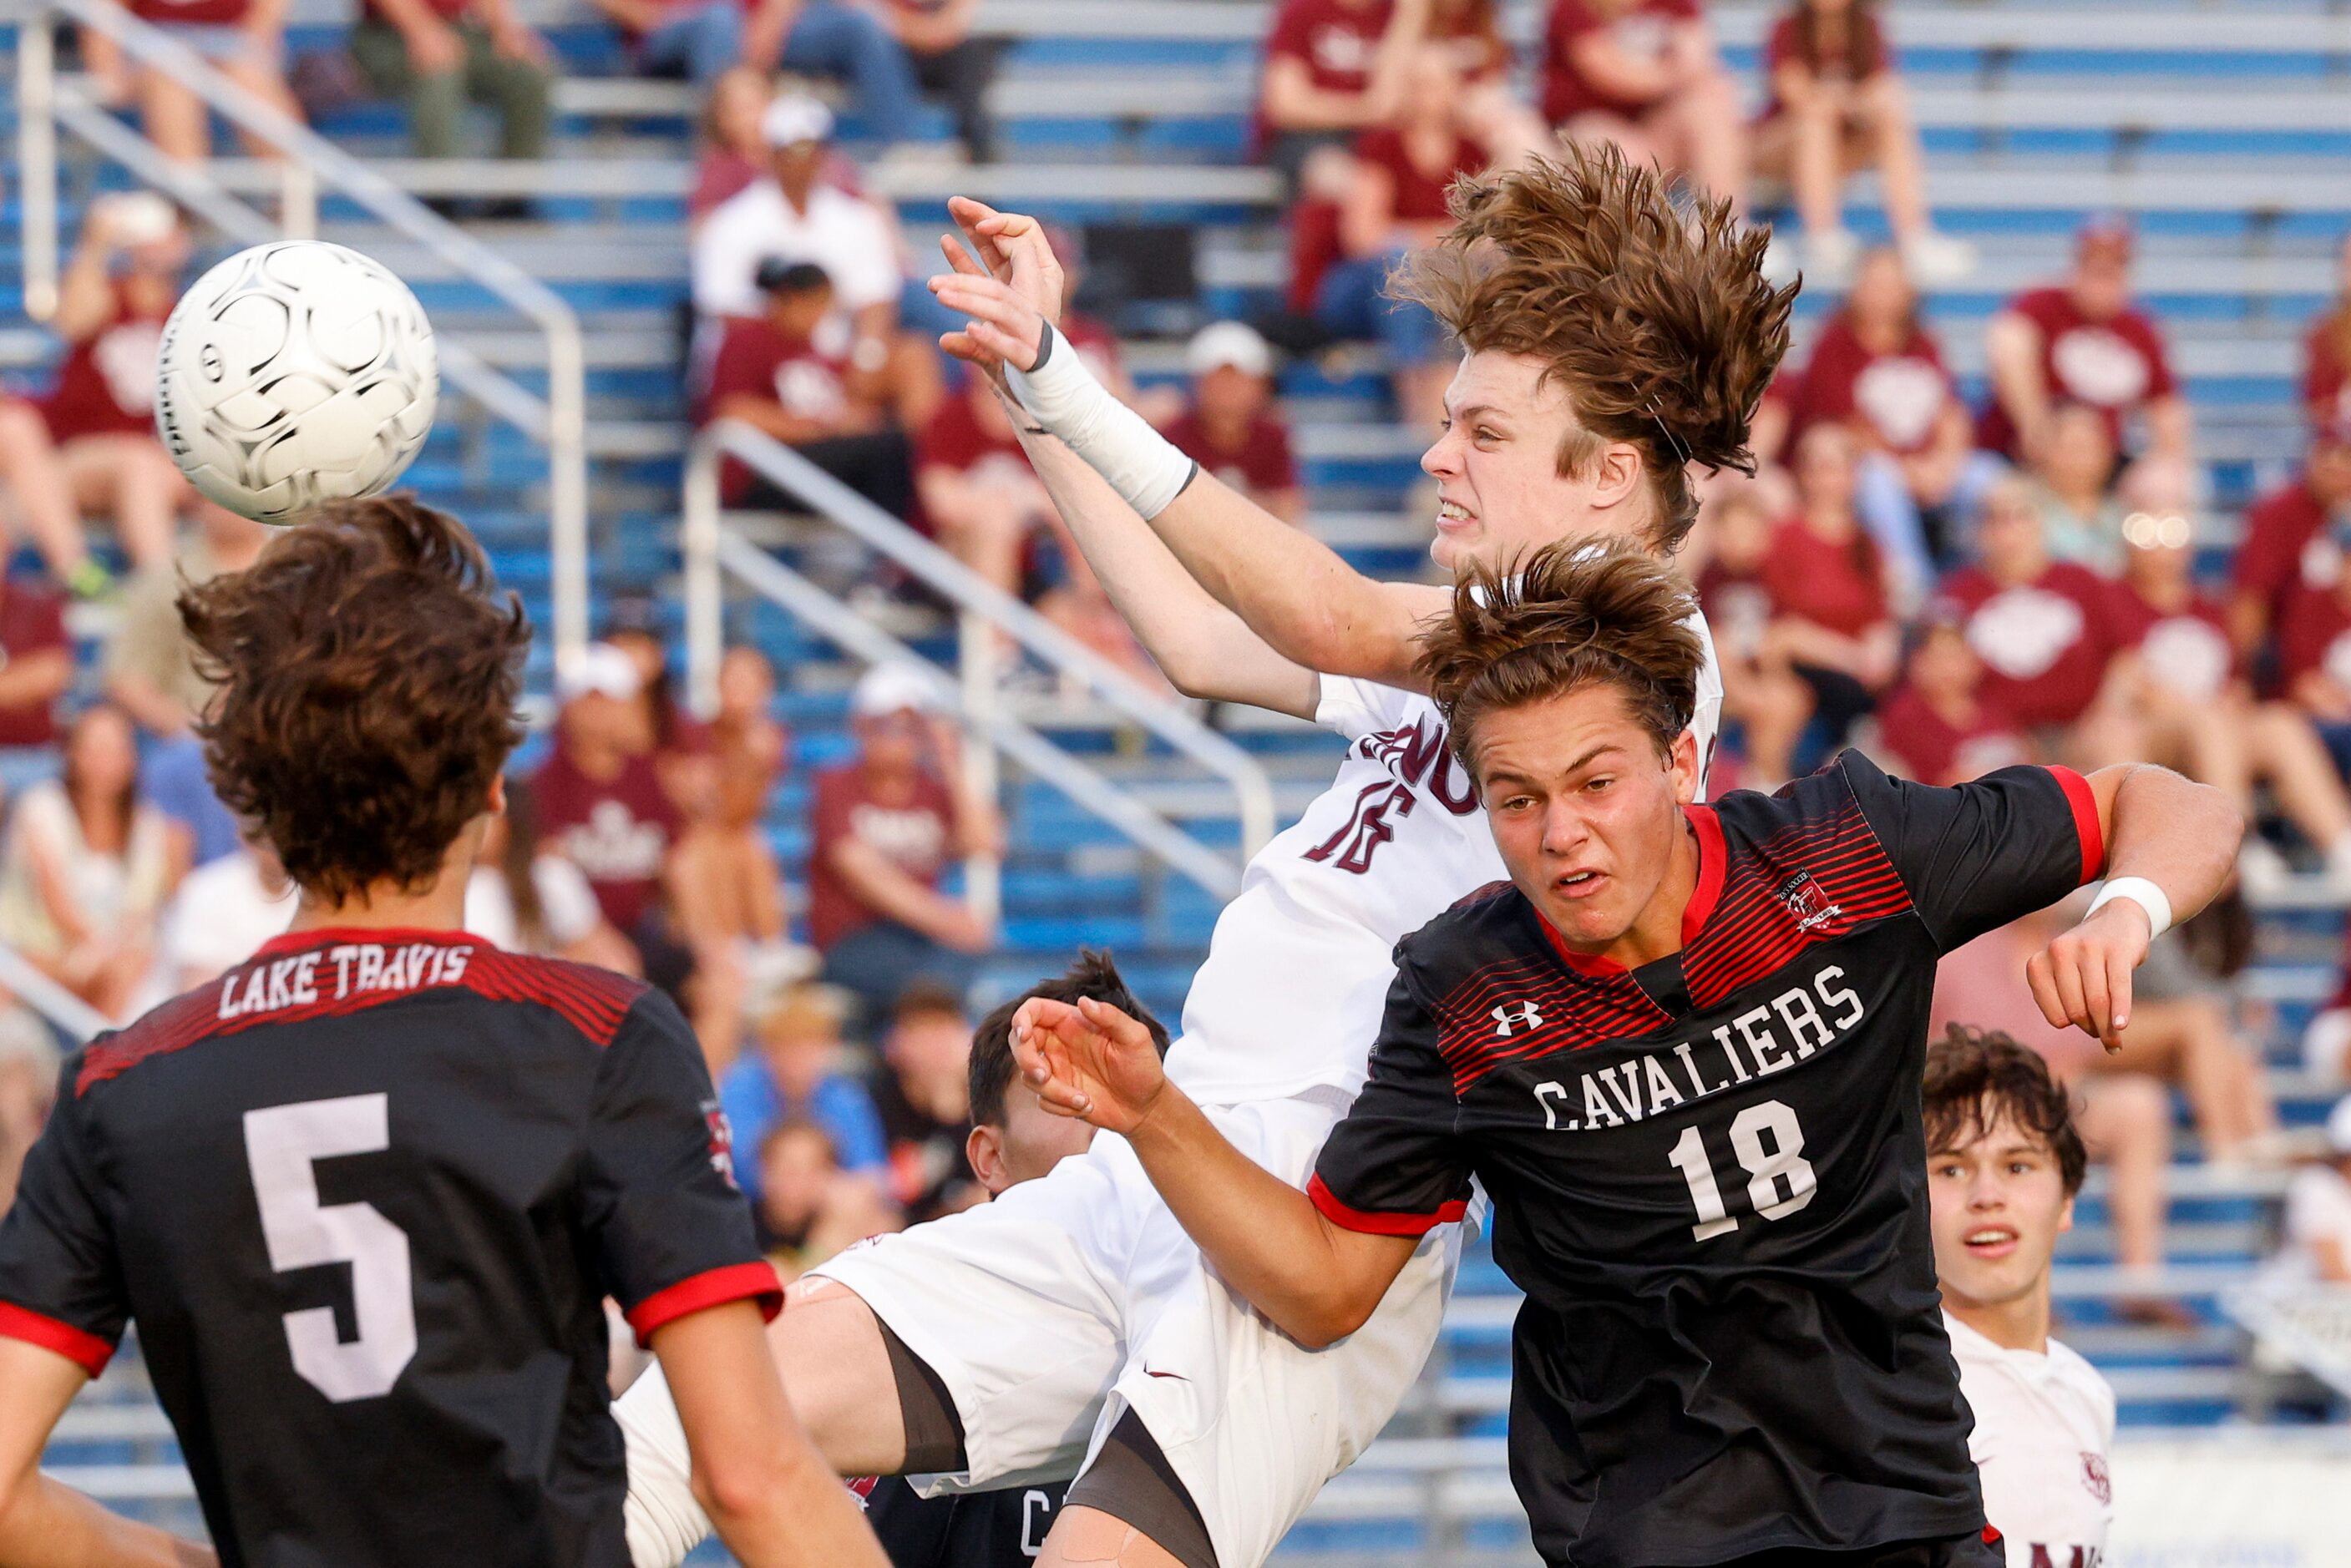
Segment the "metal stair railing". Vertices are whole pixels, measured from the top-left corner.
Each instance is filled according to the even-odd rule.
[[[956,607],[963,652],[960,681],[925,663],[954,694],[970,733],[1013,761],[1220,899],[1238,891],[1242,866],[1275,831],[1276,804],[1272,783],[1256,758],[1158,695],[785,444],[740,421],[720,421],[697,434],[690,449],[684,480],[683,524],[689,691],[704,711],[715,699],[716,670],[723,649],[724,579],[727,574],[804,619],[838,645],[866,659],[914,659],[910,649],[726,524],[719,500],[719,466],[722,457],[737,458],[819,515],[893,562]],[[1061,676],[1075,679],[1118,713],[1224,783],[1232,790],[1242,836],[1238,859],[1211,849],[1090,766],[1000,710],[995,677],[994,638],[1000,633]]]
[[[54,313],[59,275],[58,132],[66,130],[239,243],[315,236],[319,189],[334,190],[528,319],[546,341],[547,395],[536,395],[444,336],[437,343],[442,376],[498,418],[547,448],[555,644],[558,659],[576,659],[589,630],[588,496],[584,342],[577,315],[555,292],[354,158],[244,90],[183,44],[107,0],[31,0],[17,15],[18,154],[23,216],[23,275],[27,315],[45,321]],[[280,153],[278,221],[235,199],[199,165],[175,164],[57,71],[55,27],[60,20],[107,36],[131,59],[162,72],[233,125]]]

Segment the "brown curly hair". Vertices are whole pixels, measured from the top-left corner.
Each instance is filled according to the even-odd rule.
[[[1456,581],[1451,614],[1425,632],[1416,668],[1450,726],[1454,751],[1474,777],[1478,724],[1489,712],[1544,701],[1592,684],[1614,684],[1623,691],[1635,718],[1666,753],[1693,717],[1705,648],[1690,622],[1698,608],[1691,592],[1675,573],[1638,543],[1621,539],[1557,542],[1500,566],[1475,566]]]
[[[1776,289],[1761,275],[1768,233],[1740,227],[1728,201],[1699,198],[1680,208],[1667,177],[1656,166],[1633,165],[1614,144],[1573,144],[1520,168],[1456,180],[1449,193],[1453,227],[1437,244],[1408,254],[1388,280],[1392,296],[1426,306],[1469,350],[1526,355],[1545,362],[1544,379],[1561,385],[1582,428],[1563,443],[1557,462],[1562,476],[1578,475],[1607,440],[1639,448],[1658,504],[1652,544],[1667,554],[1679,547],[1698,516],[1688,466],[1755,472],[1748,442],[1750,420],[1786,348],[1796,284]]]
[[[251,568],[183,588],[177,606],[199,670],[219,686],[199,729],[214,788],[230,810],[256,826],[305,893],[340,902],[384,883],[413,892],[434,880],[454,839],[486,809],[490,787],[522,733],[515,716],[530,626],[517,597],[498,595],[482,549],[457,521],[404,496],[329,502],[273,540]]]
[[[2087,1158],[2067,1090],[2054,1079],[2043,1057],[2005,1033],[1953,1023],[1928,1047],[1923,1093],[1925,1127],[1930,1154],[1957,1148],[1983,1136],[2004,1112],[2020,1129],[2043,1140],[2057,1161],[2066,1195],[2077,1194],[2085,1179]]]

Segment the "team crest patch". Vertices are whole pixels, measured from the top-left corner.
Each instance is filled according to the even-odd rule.
[[[2112,1501],[2112,1490],[2106,1458],[2103,1453],[2084,1450],[2082,1454],[2084,1485],[2101,1505],[2110,1505]]]
[[[724,1178],[730,1187],[739,1188],[737,1174],[731,1123],[717,1099],[700,1103],[709,1137],[709,1161],[712,1168]]]
[[[1775,895],[1794,916],[1799,931],[1812,931],[1827,925],[1842,915],[1841,906],[1828,902],[1818,885],[1809,872],[1799,870],[1783,879],[1775,889]]]

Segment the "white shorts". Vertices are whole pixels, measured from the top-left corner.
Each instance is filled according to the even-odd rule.
[[[1087,1152],[976,1209],[860,1245],[812,1271],[851,1288],[946,1383],[962,1422],[969,1469],[957,1475],[913,1478],[925,1495],[1065,1480],[1081,1472],[1123,1409],[1134,1407],[1199,1509],[1221,1568],[1258,1568],[1328,1480],[1349,1465],[1392,1417],[1434,1345],[1459,1260],[1462,1227],[1447,1224],[1426,1236],[1371,1319],[1352,1336],[1322,1351],[1306,1351],[1276,1329],[1215,1276],[1158,1196],[1123,1138],[1102,1134]],[[1218,1129],[1261,1166],[1301,1189],[1343,1104],[1333,1095],[1207,1109]]]

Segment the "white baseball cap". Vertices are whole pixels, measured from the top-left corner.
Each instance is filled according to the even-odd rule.
[[[1272,350],[1263,337],[1246,324],[1236,321],[1219,321],[1202,328],[1190,338],[1186,353],[1186,369],[1196,377],[1217,368],[1230,366],[1255,377],[1270,376],[1273,369]]]
[[[905,661],[879,662],[867,670],[852,690],[849,709],[853,717],[875,718],[909,711],[926,714],[940,711],[943,706],[934,677],[921,667]]]
[[[633,700],[642,689],[642,677],[633,659],[619,647],[605,641],[589,645],[577,659],[559,668],[557,681],[558,697],[565,702],[590,694],[599,694],[624,701]]]
[[[2325,1123],[2325,1132],[2330,1149],[2337,1155],[2351,1155],[2351,1096],[2346,1096],[2335,1106]]]
[[[831,111],[820,100],[799,93],[776,98],[764,110],[760,123],[761,140],[771,149],[830,140],[836,124]]]

